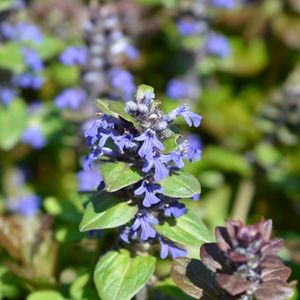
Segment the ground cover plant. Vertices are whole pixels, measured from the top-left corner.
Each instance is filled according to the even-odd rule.
[[[300,72],[300,12],[298,0],[176,0],[63,0],[0,0],[0,299],[147,300],[230,299],[251,300],[298,299],[300,271],[300,190],[299,186]]]

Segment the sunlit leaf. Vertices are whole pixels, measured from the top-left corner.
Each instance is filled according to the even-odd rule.
[[[119,251],[111,251],[109,252],[101,258],[96,266],[94,274],[94,281],[99,295],[102,300],[130,300],[147,282],[151,277],[155,269],[156,259],[151,256],[138,256],[131,259],[130,254],[127,250],[123,249]]]

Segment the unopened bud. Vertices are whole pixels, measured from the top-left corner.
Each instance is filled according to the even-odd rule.
[[[129,112],[136,112],[138,108],[137,104],[133,101],[130,101],[126,102],[126,110]]]
[[[156,129],[158,131],[163,131],[167,128],[168,124],[166,121],[161,121],[157,124]]]
[[[146,114],[148,112],[148,108],[147,105],[143,104],[138,104],[138,108],[137,108],[140,113],[142,114]]]

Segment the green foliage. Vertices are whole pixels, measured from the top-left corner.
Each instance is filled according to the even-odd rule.
[[[199,182],[192,174],[185,172],[180,172],[170,175],[172,176],[166,177],[160,182],[164,195],[171,197],[182,198],[188,198],[200,193],[201,191],[201,187]]]
[[[2,128],[0,132],[0,147],[4,150],[9,150],[13,148],[19,140],[22,133],[26,127],[27,119],[27,111],[26,106],[22,100],[18,99],[11,103],[8,107],[4,107],[0,104],[0,128]]]
[[[183,245],[188,245],[192,246],[198,249],[205,242],[211,242],[213,239],[211,233],[201,219],[201,218],[193,214],[192,212],[188,211],[187,213],[174,221],[174,224],[170,224],[166,222],[164,224],[155,226],[156,230],[161,234],[176,242],[177,242]]]
[[[65,299],[59,292],[50,290],[46,290],[42,291],[37,291],[32,293],[28,296],[26,300],[42,300],[40,299],[47,300],[63,300]]]
[[[96,101],[96,105],[99,110],[103,113],[110,115],[116,118],[122,117],[124,119],[128,121],[133,123],[136,126],[138,126],[138,124],[136,120],[130,115],[126,112],[124,104],[120,102],[114,102],[110,100],[99,99],[97,100]]]
[[[137,206],[131,206],[126,202],[122,202],[110,194],[104,192],[100,192],[94,196],[85,209],[84,215],[80,224],[80,230],[85,231],[97,229],[101,229],[112,228],[122,225],[130,221],[134,217],[138,210]]]
[[[154,271],[156,260],[153,256],[138,256],[131,259],[130,254],[127,250],[123,249],[119,251],[110,251],[100,259],[95,269],[94,276],[95,284],[99,295],[102,300],[130,300],[134,295],[138,293],[151,277]]]
[[[25,70],[25,65],[23,59],[22,53],[20,49],[20,45],[19,45],[15,43],[8,43],[4,44],[0,44],[0,67],[7,70],[20,73],[21,72]]]
[[[105,183],[105,187],[108,192],[114,192],[131,185],[139,181],[143,178],[134,168],[132,165],[126,163],[120,162],[103,162],[101,166],[101,173],[103,177]]]

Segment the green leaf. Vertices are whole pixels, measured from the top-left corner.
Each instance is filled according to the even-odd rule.
[[[22,50],[21,52],[20,47],[17,43],[13,43],[7,42],[8,43],[0,44],[0,67],[4,69],[10,70],[10,71],[19,73],[25,70],[25,66],[22,54]]]
[[[138,124],[138,123],[131,115],[126,112],[125,107],[123,103],[110,100],[102,99],[97,99],[96,101],[96,105],[101,112],[112,116],[116,118],[117,118],[121,117],[127,121],[132,122],[137,128]]]
[[[137,171],[133,169],[133,167],[129,164],[121,162],[113,162],[115,163],[108,162],[104,162],[101,166],[101,173],[103,177],[105,184],[106,189],[108,192],[112,192],[117,191],[125,187],[133,184],[139,181],[143,178]]]
[[[118,115],[112,111],[110,110],[109,105],[110,103],[111,105],[112,100],[101,99],[97,99],[96,101],[96,105],[99,110],[103,113],[105,114],[112,115],[114,117],[118,118]]]
[[[160,183],[163,190],[163,194],[170,197],[183,198],[189,198],[195,195],[196,194],[200,194],[201,190],[200,184],[196,177],[195,178],[192,174],[185,172],[181,172],[179,173],[173,174],[170,176],[163,179]]]
[[[13,1],[11,0],[1,0],[0,5],[0,13],[2,10],[6,10],[12,7],[13,3]]]
[[[45,290],[41,291],[37,291],[32,293],[28,296],[26,300],[42,300],[40,299],[47,300],[63,300],[65,299],[59,292],[51,290]]]
[[[80,224],[80,231],[85,231],[97,229],[101,229],[112,228],[117,227],[126,223],[130,221],[134,217],[138,210],[137,206],[130,206],[125,202],[121,202],[117,199],[111,195],[105,192],[97,193],[88,204],[85,210],[82,220]]]
[[[43,40],[42,43],[36,45],[32,45],[32,47],[36,49],[43,60],[47,60],[51,58],[56,56],[62,52],[65,46],[65,44],[62,39],[52,36],[43,36]]]
[[[143,85],[139,85],[136,93],[136,97],[138,101],[141,101],[144,97],[145,93],[154,93],[154,91],[153,87],[147,85],[141,84]]]
[[[111,102],[108,106],[110,110],[127,121],[131,122],[132,123],[137,127],[139,125],[137,121],[129,114],[126,112],[124,104],[120,102],[112,102],[111,100]]]
[[[0,148],[5,150],[9,150],[14,147],[19,140],[22,133],[25,130],[27,121],[27,112],[26,107],[23,101],[19,100],[14,100],[8,107],[4,107],[0,104]]]
[[[95,284],[99,295],[102,300],[130,300],[147,282],[151,277],[155,269],[156,259],[151,256],[138,256],[134,258],[130,258],[130,253],[126,250],[122,249],[121,251],[111,251],[101,258],[95,268],[94,277]]]
[[[165,140],[163,144],[164,144],[165,148],[163,152],[165,153],[169,153],[176,149],[178,147],[178,143],[177,142],[180,137],[180,135],[179,134],[176,134],[172,135],[172,136]]]
[[[198,248],[205,242],[210,242],[213,240],[210,232],[206,226],[200,218],[189,211],[185,215],[175,220],[177,222],[174,224],[170,224],[166,222],[164,224],[155,226],[157,232],[170,239],[181,244],[186,245],[190,245]]]

